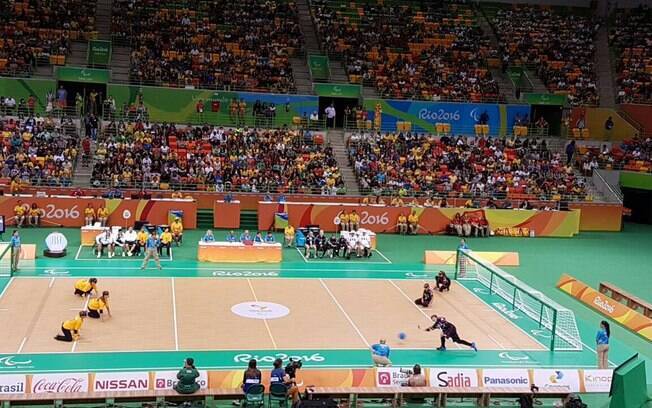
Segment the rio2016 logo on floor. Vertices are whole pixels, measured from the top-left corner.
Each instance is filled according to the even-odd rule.
[[[291,355],[284,353],[278,353],[271,355],[256,355],[244,353],[242,354],[238,354],[234,356],[234,362],[239,363],[248,363],[252,358],[262,363],[273,363],[276,359],[280,359],[284,361],[294,360],[295,361],[300,361],[304,363],[313,362],[324,362],[326,358],[319,353],[314,353],[310,355]]]

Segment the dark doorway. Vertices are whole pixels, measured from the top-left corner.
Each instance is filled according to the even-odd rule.
[[[627,208],[631,209],[631,215],[630,220],[637,223],[641,223],[652,224],[652,191],[648,190],[628,188],[622,188],[624,196],[623,204]]]
[[[532,105],[531,112],[532,112],[531,119],[530,123],[535,123],[541,116],[545,119],[549,125],[549,134],[554,135],[558,135],[560,134],[562,118],[563,108],[561,105]]]
[[[343,127],[344,121],[344,113],[347,106],[353,111],[355,107],[359,105],[359,98],[350,98],[328,97],[319,97],[319,111],[320,117],[326,118],[324,111],[331,103],[334,105],[336,112],[336,122],[335,126],[339,128]]]
[[[89,83],[77,82],[59,81],[57,85],[57,90],[61,85],[67,92],[67,106],[71,107],[75,110],[76,106],[76,94],[80,94],[84,101],[82,114],[92,112],[99,116],[101,115],[102,111],[103,102],[106,97],[107,85],[103,83]],[[96,94],[94,105],[91,96],[94,91]]]

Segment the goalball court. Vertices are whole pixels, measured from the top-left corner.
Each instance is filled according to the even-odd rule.
[[[434,313],[445,316],[457,326],[460,337],[475,342],[480,350],[545,350],[545,346],[491,308],[465,287],[454,281],[450,292],[436,293],[431,308],[423,309],[413,304],[413,298],[420,297],[424,280],[355,279],[309,279],[165,278],[157,277],[101,278],[97,288],[110,291],[110,306],[114,318],[103,320],[86,319],[79,342],[67,343],[55,341],[52,337],[60,331],[61,322],[72,317],[86,306],[86,300],[73,295],[74,278],[50,277],[19,277],[11,280],[0,298],[0,325],[6,328],[0,342],[0,353],[60,353],[217,350],[291,350],[320,349],[326,350],[365,349],[383,337],[395,349],[415,349],[432,350],[439,345],[439,333],[419,331],[417,324],[424,328],[430,324],[429,316]],[[447,345],[450,351],[459,350],[460,346],[448,340]],[[408,336],[403,342],[398,339],[400,331]],[[465,353],[474,354],[471,349],[463,347]]]

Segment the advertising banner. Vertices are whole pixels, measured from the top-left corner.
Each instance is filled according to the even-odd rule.
[[[35,374],[32,376],[31,387],[31,393],[37,394],[40,393],[69,393],[88,392],[89,388],[88,373],[59,373],[57,374]]]
[[[327,56],[323,55],[308,55],[308,63],[311,75],[314,80],[329,80],[330,76],[329,64],[329,60]]]
[[[531,382],[528,369],[484,369],[478,370],[481,374],[481,386],[488,387],[519,387],[530,388]]]
[[[173,389],[178,382],[177,376],[177,371],[158,371],[154,373],[154,390],[168,390]],[[199,370],[200,377],[195,381],[200,385],[200,389],[204,389],[208,388],[208,372],[204,370]]]
[[[571,237],[579,232],[580,211],[553,211],[441,208],[409,207],[394,207],[371,205],[308,203],[287,203],[283,204],[260,202],[258,212],[258,225],[260,230],[267,230],[273,227],[275,213],[288,213],[289,224],[296,226],[318,225],[327,232],[337,231],[336,219],[342,211],[349,213],[355,211],[360,217],[360,226],[377,233],[389,233],[395,231],[398,217],[402,214],[408,216],[413,210],[419,218],[418,234],[444,234],[456,214],[473,213],[474,216],[482,216],[488,221],[490,229],[519,228],[534,231],[536,236]]]
[[[567,387],[572,392],[580,392],[580,382],[578,370],[564,369],[559,370],[551,369],[533,369],[533,382],[542,390],[566,389]]]
[[[460,368],[430,368],[429,373],[429,378],[430,386],[439,388],[458,387],[478,387],[480,383],[478,376],[478,372],[476,369]]]
[[[610,391],[611,385],[613,378],[613,370],[609,369],[585,369],[580,371],[581,385],[580,392],[587,393],[606,393]]]
[[[109,210],[108,225],[125,226],[132,225],[137,221],[145,221],[157,225],[168,225],[168,212],[173,211],[182,211],[184,215],[183,219],[184,227],[190,229],[196,228],[196,217],[197,209],[196,202],[192,200],[173,200],[169,199],[159,200],[104,199],[98,198],[46,197],[3,196],[0,199],[0,215],[4,215],[7,225],[14,225],[14,207],[18,205],[28,208],[34,203],[43,211],[41,223],[43,227],[80,227],[85,224],[84,215],[84,209],[90,204],[96,211],[101,205]]]
[[[111,57],[111,42],[102,40],[90,40],[88,43],[88,48],[87,63],[90,65],[109,65]]]
[[[97,69],[74,67],[66,66],[62,67],[57,67],[56,76],[59,81],[94,83],[107,83],[110,79],[110,71],[105,69]]]
[[[92,377],[93,391],[135,391],[150,390],[150,379],[149,372],[114,372],[102,372],[93,375]]]
[[[475,254],[495,265],[500,266],[518,266],[520,265],[518,252],[492,252],[474,251]],[[428,264],[443,265],[455,265],[457,258],[457,251],[452,251],[427,250],[425,253],[424,263]]]
[[[382,130],[395,131],[397,122],[412,122],[412,131],[420,133],[424,132],[435,133],[436,129],[435,123],[447,123],[451,125],[451,134],[457,134],[462,133],[473,134],[475,125],[480,123],[481,119],[486,119],[486,123],[489,127],[489,135],[494,136],[503,135],[513,126],[516,115],[524,116],[530,114],[530,105],[510,105],[466,103],[433,102],[425,101],[399,100],[365,99],[364,106],[371,120],[375,120],[376,105],[379,105],[382,111]]]
[[[563,274],[557,283],[558,288],[601,313],[609,317],[628,329],[652,342],[652,319],[618,302],[588,286],[588,285],[567,274]]]
[[[26,375],[17,375],[9,374],[7,375],[0,375],[0,395],[5,394],[22,394],[26,393]]]
[[[398,387],[403,386],[407,383],[409,376],[409,369],[402,369],[398,367],[380,367],[376,369],[376,387]]]
[[[316,94],[322,97],[336,97],[355,98],[359,98],[361,94],[361,85],[348,84],[336,83],[338,84],[326,83],[313,83],[313,89]]]

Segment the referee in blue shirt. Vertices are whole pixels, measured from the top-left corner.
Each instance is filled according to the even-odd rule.
[[[389,358],[390,352],[390,347],[386,343],[386,339],[380,339],[379,343],[371,345],[372,359],[375,365],[375,366],[384,367],[389,367],[393,364]]]
[[[158,247],[160,243],[160,239],[159,239],[156,231],[154,230],[147,240],[145,246],[145,257],[142,264],[141,269],[145,269],[149,261],[149,260],[153,258],[159,270],[162,269],[159,257],[158,251]]]
[[[11,258],[11,268],[14,272],[18,270],[18,263],[20,258],[21,252],[21,241],[18,230],[14,230],[11,237],[10,244],[12,248],[13,252]]]

